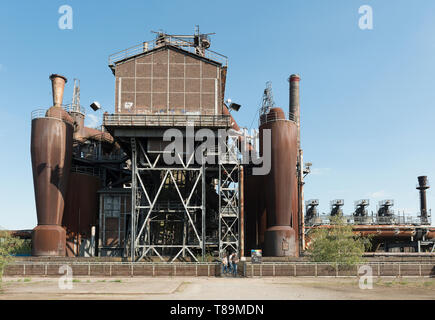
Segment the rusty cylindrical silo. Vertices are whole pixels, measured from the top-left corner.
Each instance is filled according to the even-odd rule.
[[[297,255],[297,246],[295,230],[291,226],[291,220],[293,208],[293,199],[292,195],[295,184],[296,174],[297,140],[297,127],[294,121],[287,120],[282,108],[271,108],[268,114],[262,116],[260,128],[260,148],[264,151],[264,130],[269,129],[271,133],[271,169],[268,175],[264,176],[265,205],[267,213],[267,229],[264,234],[264,252],[265,256],[293,256]],[[268,155],[263,154],[263,158]]]
[[[53,88],[53,106],[46,113],[45,117],[32,119],[31,140],[31,155],[38,226],[32,231],[32,256],[65,256],[65,231],[61,226],[65,198],[72,157],[73,127],[73,121],[66,111],[62,109],[62,99],[66,78],[59,75],[50,75]]]

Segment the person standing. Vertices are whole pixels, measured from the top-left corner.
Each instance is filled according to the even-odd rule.
[[[232,256],[232,270],[234,277],[237,277],[237,265],[239,261],[238,255],[235,253],[233,253]]]
[[[224,274],[228,273],[228,259],[226,253],[225,254],[222,259],[222,273]]]
[[[234,268],[233,264],[233,260],[234,252],[231,252],[228,259],[229,265],[229,270],[232,275],[233,272],[233,268]]]

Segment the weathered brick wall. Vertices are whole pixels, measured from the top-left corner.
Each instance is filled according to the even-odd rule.
[[[211,115],[220,114],[223,100],[223,83],[225,79],[221,79],[221,66],[169,47],[164,47],[144,55],[138,56],[116,66],[115,73],[115,113],[124,113],[151,114],[162,113],[177,114],[196,113]]]

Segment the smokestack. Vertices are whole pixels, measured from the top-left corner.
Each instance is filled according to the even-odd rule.
[[[292,74],[288,80],[290,85],[289,88],[290,92],[289,97],[289,119],[295,121],[297,125],[297,141],[298,151],[300,148],[300,96],[299,92],[300,76],[296,74]]]
[[[430,187],[427,180],[427,176],[419,176],[418,179],[418,184],[420,184],[416,187],[420,192],[420,207],[421,223],[423,224],[427,224],[428,222],[427,211],[426,190],[430,188]]]
[[[65,84],[67,81],[66,77],[56,74],[51,74],[49,78],[52,82],[52,84],[53,106],[60,107],[62,106],[63,96],[64,92]]]

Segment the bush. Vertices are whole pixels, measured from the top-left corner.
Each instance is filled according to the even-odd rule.
[[[335,266],[338,264],[349,266],[363,262],[363,254],[370,246],[370,239],[361,237],[353,232],[352,226],[345,223],[342,217],[337,216],[331,218],[331,225],[327,227],[317,228],[312,229],[308,235],[311,240],[308,250],[312,261],[317,262],[329,262]]]
[[[12,255],[17,253],[17,251],[21,250],[24,242],[25,241],[18,238],[13,237],[8,231],[0,230],[0,283],[2,278],[2,277],[5,266],[13,260],[13,256]]]

